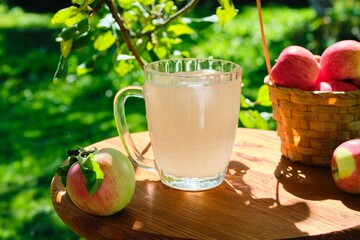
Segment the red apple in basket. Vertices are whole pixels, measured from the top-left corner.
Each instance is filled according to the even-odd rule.
[[[105,216],[113,214],[124,208],[131,200],[133,196],[135,188],[135,173],[132,165],[127,157],[117,150],[110,148],[105,148],[98,151],[87,151],[83,149],[81,151],[73,150],[68,151],[70,156],[69,164],[63,166],[59,168],[58,173],[62,178],[62,183],[66,179],[65,184],[67,193],[75,205],[82,210],[88,213],[96,215]]]
[[[357,194],[360,194],[360,139],[353,139],[345,142],[339,145],[334,151],[331,163],[332,175],[336,185],[340,189],[345,192]]]
[[[351,80],[351,83],[356,86],[360,89],[360,79],[355,79]]]
[[[360,42],[353,40],[343,40],[330,45],[323,53],[320,61],[321,69],[320,74],[323,81],[331,81],[352,80],[355,84],[355,82],[360,83]]]
[[[336,91],[344,91],[342,92],[355,91],[359,89],[359,88],[353,84],[342,81],[333,81],[331,82],[320,82],[316,85],[315,90],[318,91],[325,91],[329,92]]]
[[[289,46],[282,51],[279,56],[274,66],[272,67],[270,75],[272,82],[279,86],[291,88],[297,88],[303,90],[310,90],[314,88],[316,80],[320,71],[320,66],[318,62],[318,58],[314,55],[307,49],[300,46]]]

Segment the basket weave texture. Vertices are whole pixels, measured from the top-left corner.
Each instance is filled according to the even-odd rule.
[[[284,156],[292,161],[312,165],[323,166],[330,167],[332,155],[337,146],[348,140],[356,138],[360,138],[360,90],[349,92],[322,92],[304,91],[297,89],[280,87],[271,83],[267,77],[264,82],[268,85],[273,109],[273,117],[277,124],[277,133],[281,140],[281,151]]]

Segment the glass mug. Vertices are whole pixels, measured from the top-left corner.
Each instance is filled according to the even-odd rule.
[[[144,67],[144,83],[143,87],[132,86],[121,89],[114,98],[114,115],[118,131],[124,147],[132,161],[142,168],[153,169],[157,170],[163,183],[168,186],[181,190],[196,191],[210,189],[221,184],[226,174],[227,168],[233,148],[238,120],[240,105],[242,67],[229,61],[211,59],[194,59],[188,58],[163,60],[150,63]],[[138,150],[131,138],[127,125],[125,115],[125,102],[128,97],[144,97],[149,133],[154,156],[154,160],[145,158]]]

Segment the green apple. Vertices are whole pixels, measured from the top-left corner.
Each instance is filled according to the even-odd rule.
[[[360,194],[360,139],[353,139],[340,144],[334,151],[331,163],[332,175],[336,185],[341,190],[348,193]]]

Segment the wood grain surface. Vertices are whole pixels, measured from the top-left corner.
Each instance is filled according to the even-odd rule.
[[[225,181],[219,186],[211,190],[195,192],[188,192],[171,189],[160,182],[157,173],[135,167],[137,181],[135,194],[129,205],[121,211],[109,217],[98,217],[83,212],[73,204],[62,185],[59,177],[55,175],[51,184],[51,198],[55,210],[64,223],[76,233],[88,239],[285,239],[289,238],[340,239],[360,239],[360,196],[343,193],[336,187],[332,179],[330,169],[296,164],[281,156],[279,138],[274,131],[250,129],[238,129],[233,152]],[[132,134],[139,149],[143,149],[146,155],[152,156],[148,132]],[[106,147],[115,148],[124,151],[118,136],[93,144],[99,149]]]

